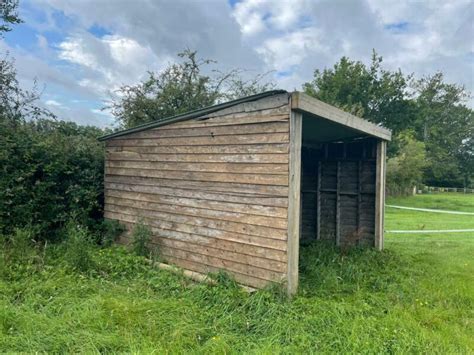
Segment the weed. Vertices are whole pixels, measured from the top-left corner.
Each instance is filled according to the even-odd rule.
[[[105,247],[110,247],[126,229],[119,221],[106,219],[102,222],[101,235],[100,244]]]
[[[64,253],[64,258],[68,265],[74,269],[83,272],[87,271],[93,267],[94,263],[91,255],[91,251],[93,244],[91,237],[85,228],[73,222],[69,222],[66,227],[66,239],[64,243],[65,252]]]
[[[149,247],[150,241],[151,243],[152,233],[149,227],[140,222],[141,223],[136,224],[132,232],[132,236],[131,249],[135,255],[148,257],[150,255],[151,251]]]

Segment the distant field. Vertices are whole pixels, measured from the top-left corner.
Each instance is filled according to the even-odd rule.
[[[413,207],[436,209],[457,211],[472,212],[474,213],[474,194],[450,193],[433,193],[431,194],[425,194],[407,197],[389,197],[386,202],[389,204]]]
[[[463,215],[432,213],[421,211],[403,210],[387,207],[386,211],[385,230],[434,230],[457,229],[474,229],[474,215]],[[468,212],[474,212],[474,194],[444,193],[438,194],[429,194],[412,196],[408,197],[388,198],[387,204],[421,208]],[[474,237],[474,232],[470,234]],[[465,231],[462,235],[466,235]]]
[[[301,292],[291,303],[275,289],[248,294],[221,275],[217,286],[195,284],[182,277],[151,268],[143,259],[132,256],[121,248],[93,249],[93,264],[87,271],[79,272],[71,269],[60,248],[51,248],[48,252],[22,251],[13,259],[8,250],[0,249],[0,352],[76,352],[89,353],[106,352],[222,354],[231,353],[393,353],[474,354],[474,236],[465,234],[387,235],[386,250],[382,253],[372,250],[353,250],[342,255],[333,248],[318,244],[302,249],[300,266],[301,272]],[[387,228],[414,228],[422,225],[453,228],[461,225],[474,227],[473,218],[460,220],[458,216],[387,209]],[[388,200],[403,205],[445,209],[472,210],[472,197],[453,195],[437,195]]]

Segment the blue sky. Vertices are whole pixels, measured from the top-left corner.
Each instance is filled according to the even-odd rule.
[[[217,60],[220,69],[241,68],[248,69],[251,73],[272,71],[272,78],[280,88],[289,90],[300,89],[303,82],[310,80],[314,70],[332,66],[342,55],[368,63],[374,47],[384,58],[385,67],[422,76],[442,70],[448,81],[463,84],[472,92],[474,85],[474,1],[448,1],[320,0],[205,0],[201,1],[167,0],[158,1],[100,0],[44,0],[30,1],[22,0],[20,4],[20,16],[26,22],[18,25],[0,41],[0,52],[7,52],[15,59],[19,77],[23,87],[30,88],[36,79],[42,92],[42,104],[64,119],[103,127],[112,125],[114,121],[110,113],[101,109],[121,85],[136,83],[146,76],[147,71],[159,71],[176,59],[176,53],[185,48],[197,49],[201,56]]]

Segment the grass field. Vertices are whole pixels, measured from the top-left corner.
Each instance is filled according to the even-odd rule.
[[[93,264],[83,272],[72,270],[59,247],[52,247],[48,251],[23,249],[13,252],[3,248],[0,275],[0,352],[92,352],[251,353],[354,352],[377,353],[411,352],[436,353],[474,353],[474,235],[464,234],[387,235],[385,252],[353,250],[344,256],[329,246],[315,245],[301,250],[301,293],[292,301],[286,300],[276,288],[248,295],[223,275],[218,275],[219,283],[216,287],[191,283],[183,277],[150,268],[144,260],[130,255],[121,248],[92,249]],[[387,229],[406,229],[436,226],[445,228],[458,227],[460,216],[387,209]],[[474,196],[449,194],[390,199],[389,203],[411,206],[468,211],[474,210]],[[474,218],[466,218],[459,223],[474,229]]]

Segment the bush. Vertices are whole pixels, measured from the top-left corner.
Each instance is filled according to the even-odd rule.
[[[90,270],[94,265],[94,263],[91,254],[91,250],[93,246],[93,242],[91,236],[85,228],[73,222],[69,222],[66,228],[66,239],[64,243],[65,250],[64,254],[64,258],[67,264],[74,269],[83,272]]]
[[[12,234],[8,236],[4,236],[0,235],[1,240],[0,249],[0,277],[9,279],[16,278],[20,278],[35,271],[42,269],[44,263],[46,247],[40,243],[36,242],[35,237],[36,233],[35,229],[27,227],[28,228],[16,228]]]
[[[152,237],[152,233],[149,227],[140,222],[134,228],[132,232],[132,239],[131,248],[133,252],[137,255],[142,256],[146,256],[144,257],[150,256],[151,252],[149,248],[149,244]]]
[[[70,122],[41,119],[33,121],[16,121],[0,118],[0,128],[2,135],[0,142],[0,233],[11,235],[15,228],[32,225],[38,228],[39,236],[44,239],[53,239],[58,237],[58,233],[68,220],[74,219],[91,229],[96,227],[102,216],[103,202],[103,172],[104,150],[102,144],[96,138],[104,133],[96,127],[82,127]]]
[[[120,224],[117,220],[113,220],[105,219],[102,223],[100,233],[99,244],[105,247],[111,246],[126,229],[124,225]]]

